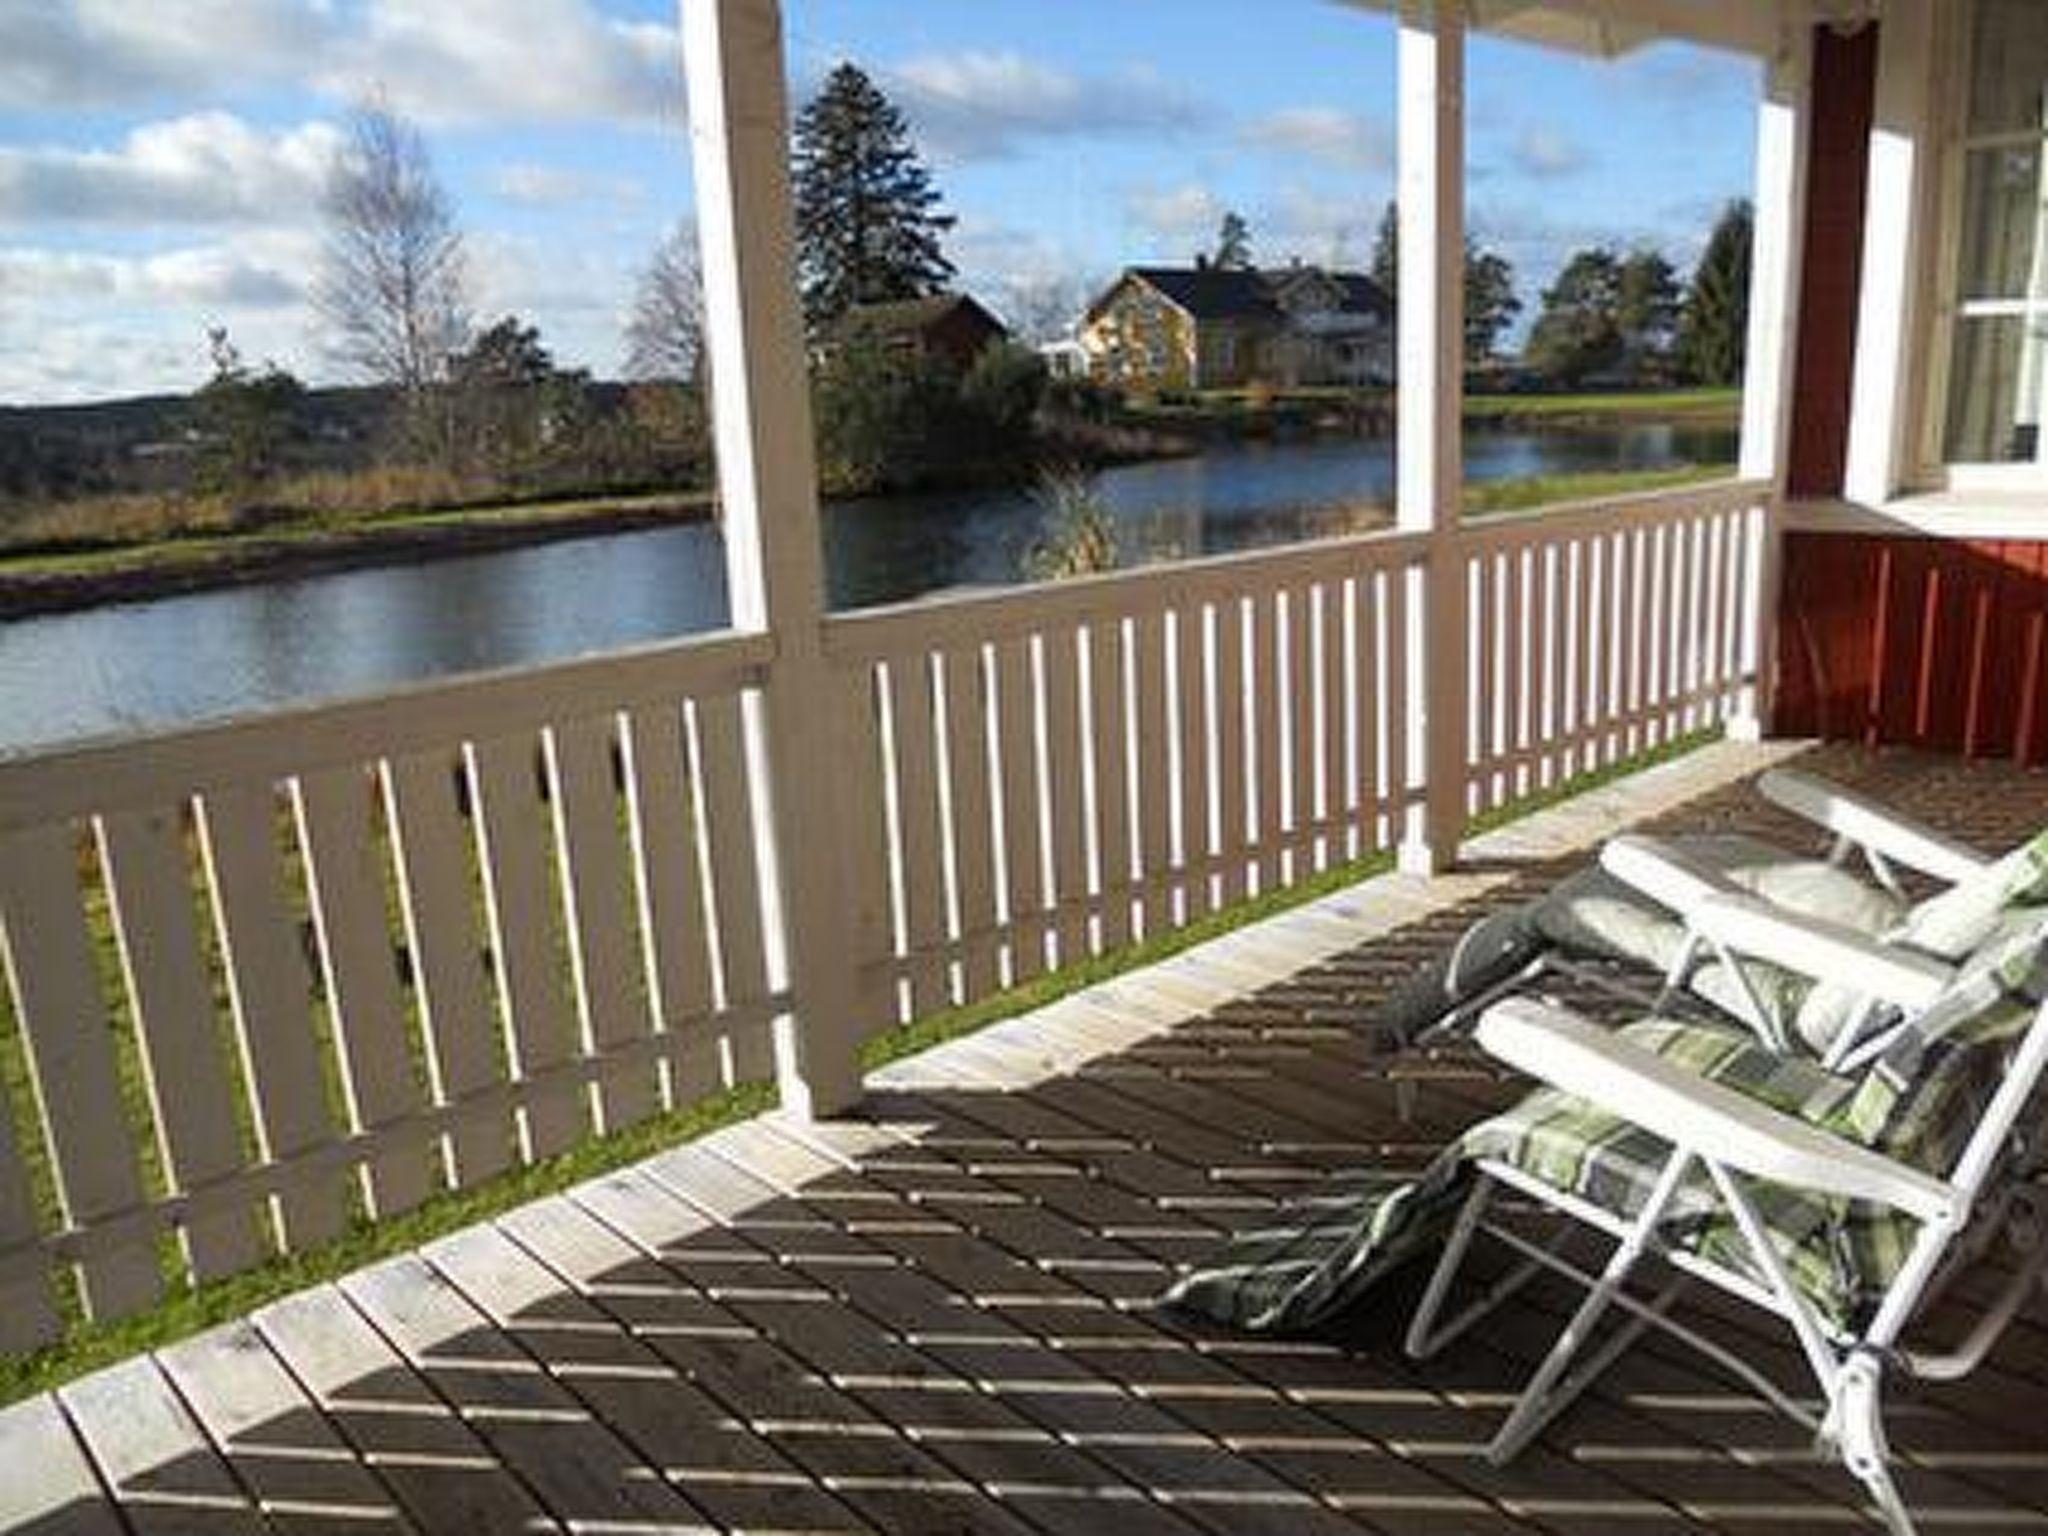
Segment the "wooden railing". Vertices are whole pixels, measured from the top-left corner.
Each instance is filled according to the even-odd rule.
[[[1766,486],[1736,482],[1597,502],[1468,524],[1455,535],[1466,573],[1467,814],[1491,810],[1573,777],[1641,754],[1689,733],[1728,723],[1757,679],[1757,574],[1768,526]]]
[[[738,1080],[771,1076],[768,1019],[787,1003],[769,988],[740,713],[773,652],[767,639],[720,637],[0,765],[0,922],[13,1007],[7,1097],[0,1114],[0,1344],[16,1348],[51,1337],[69,1303],[51,1283],[72,1272],[85,1316],[116,1317],[154,1304],[168,1278],[206,1281],[339,1236],[352,1216],[384,1217]]]
[[[791,1040],[862,1037],[1170,930],[1396,844],[1436,774],[1463,785],[1468,815],[1724,719],[1756,677],[1755,589],[1768,518],[1763,487],[1732,483],[1491,521],[1443,534],[1372,535],[826,619],[822,694],[843,758],[773,762],[753,731],[779,683],[775,637],[728,635],[0,764],[0,932],[9,986],[0,1015],[0,1349],[52,1338],[72,1315],[111,1318],[152,1306],[169,1283],[216,1278],[338,1236],[352,1217],[382,1218],[734,1083],[792,1073],[771,1047],[771,1022],[792,1020]],[[820,944],[853,976],[850,1007],[790,993],[790,892],[825,869],[847,900]],[[1464,663],[1430,676],[1422,611],[1439,560],[1464,573]],[[777,796],[816,796],[834,809],[829,842],[771,853],[761,841]]]
[[[886,889],[869,907],[887,920],[857,937],[864,979],[892,995],[896,1018],[974,1001],[1037,974],[1173,929],[1245,898],[1390,845],[1411,796],[1405,777],[1409,590],[1423,542],[1381,534],[833,619],[826,646],[874,700],[873,758],[856,769],[869,788],[863,874]]]

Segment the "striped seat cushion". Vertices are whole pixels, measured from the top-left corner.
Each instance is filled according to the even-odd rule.
[[[1414,1180],[1370,1170],[1342,1177],[1233,1240],[1217,1260],[1178,1281],[1166,1300],[1246,1329],[1288,1331],[1314,1326],[1350,1306],[1391,1269],[1435,1247],[1479,1160],[1494,1160],[1623,1218],[1640,1212],[1671,1153],[1670,1144],[1653,1130],[1558,1090],[1545,1088],[1467,1131]],[[1622,1028],[1624,1037],[1689,1071],[1933,1174],[1949,1174],[2003,1078],[2010,1051],[2048,990],[2048,906],[2011,912],[1929,1017],[1861,1077],[1833,1074],[1811,1058],[1779,1055],[1735,1025],[1653,1017]],[[1860,1331],[1900,1271],[1918,1232],[1917,1223],[1886,1208],[1748,1180],[1745,1185],[1793,1280],[1829,1327],[1845,1337]],[[1766,1279],[1704,1170],[1682,1186],[1665,1218],[1662,1239],[1761,1281]]]

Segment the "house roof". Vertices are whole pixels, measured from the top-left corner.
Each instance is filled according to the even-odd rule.
[[[1007,334],[1007,326],[970,295],[962,293],[941,293],[917,298],[854,306],[836,321],[832,329],[839,334],[872,337],[919,335],[963,309],[996,332]]]
[[[1097,313],[1124,280],[1142,281],[1197,320],[1248,318],[1277,319],[1281,313],[1275,294],[1288,277],[1314,274],[1337,284],[1344,294],[1343,311],[1363,315],[1384,316],[1392,310],[1379,286],[1367,274],[1308,267],[1257,269],[1198,266],[1135,266],[1127,268],[1116,283],[1090,306],[1089,314]]]

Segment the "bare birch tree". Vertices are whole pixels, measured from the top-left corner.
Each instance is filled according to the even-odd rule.
[[[657,246],[639,280],[625,334],[627,376],[640,380],[696,382],[704,361],[702,332],[703,298],[695,231],[688,221],[678,224]]]
[[[345,124],[346,143],[332,170],[322,199],[327,228],[314,302],[334,355],[365,379],[395,386],[415,405],[427,389],[447,380],[450,362],[466,343],[469,324],[465,251],[449,199],[417,128],[375,97],[353,108]]]

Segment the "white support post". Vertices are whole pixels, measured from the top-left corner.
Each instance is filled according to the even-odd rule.
[[[1727,733],[1736,739],[1759,740],[1768,726],[1775,656],[1782,519],[1788,466],[1797,343],[1812,73],[1812,27],[1804,21],[1791,21],[1770,68],[1759,113],[1751,290],[1745,366],[1739,474],[1769,482],[1768,501],[1754,535],[1741,669],[1753,680],[1741,689]]]
[[[1932,0],[1890,0],[1882,21],[1869,158],[1856,351],[1844,483],[1845,500],[1876,507],[1895,495],[1909,478],[1913,464],[1913,435],[1924,372],[1914,365],[1922,295],[1924,206],[1936,156],[1931,73],[1936,45]]]
[[[736,630],[771,632],[778,645],[765,692],[745,713],[754,831],[761,857],[770,983],[791,989],[796,1015],[775,1021],[777,1069],[784,1107],[805,1117],[836,1112],[860,1096],[854,959],[847,941],[847,830],[836,803],[845,704],[822,651],[823,567],[805,346],[797,299],[784,54],[779,0],[685,0],[681,8],[704,293],[704,331],[714,380],[713,417],[732,619]]]
[[[1426,567],[1410,576],[1421,592],[1411,592],[1411,669],[1407,727],[1409,783],[1423,785],[1423,803],[1412,810],[1398,856],[1404,871],[1434,874],[1453,864],[1466,819],[1467,578],[1458,533],[1462,486],[1465,10],[1463,0],[1403,0],[1399,32],[1398,227],[1400,287],[1397,320],[1397,523],[1402,530],[1428,535]]]

